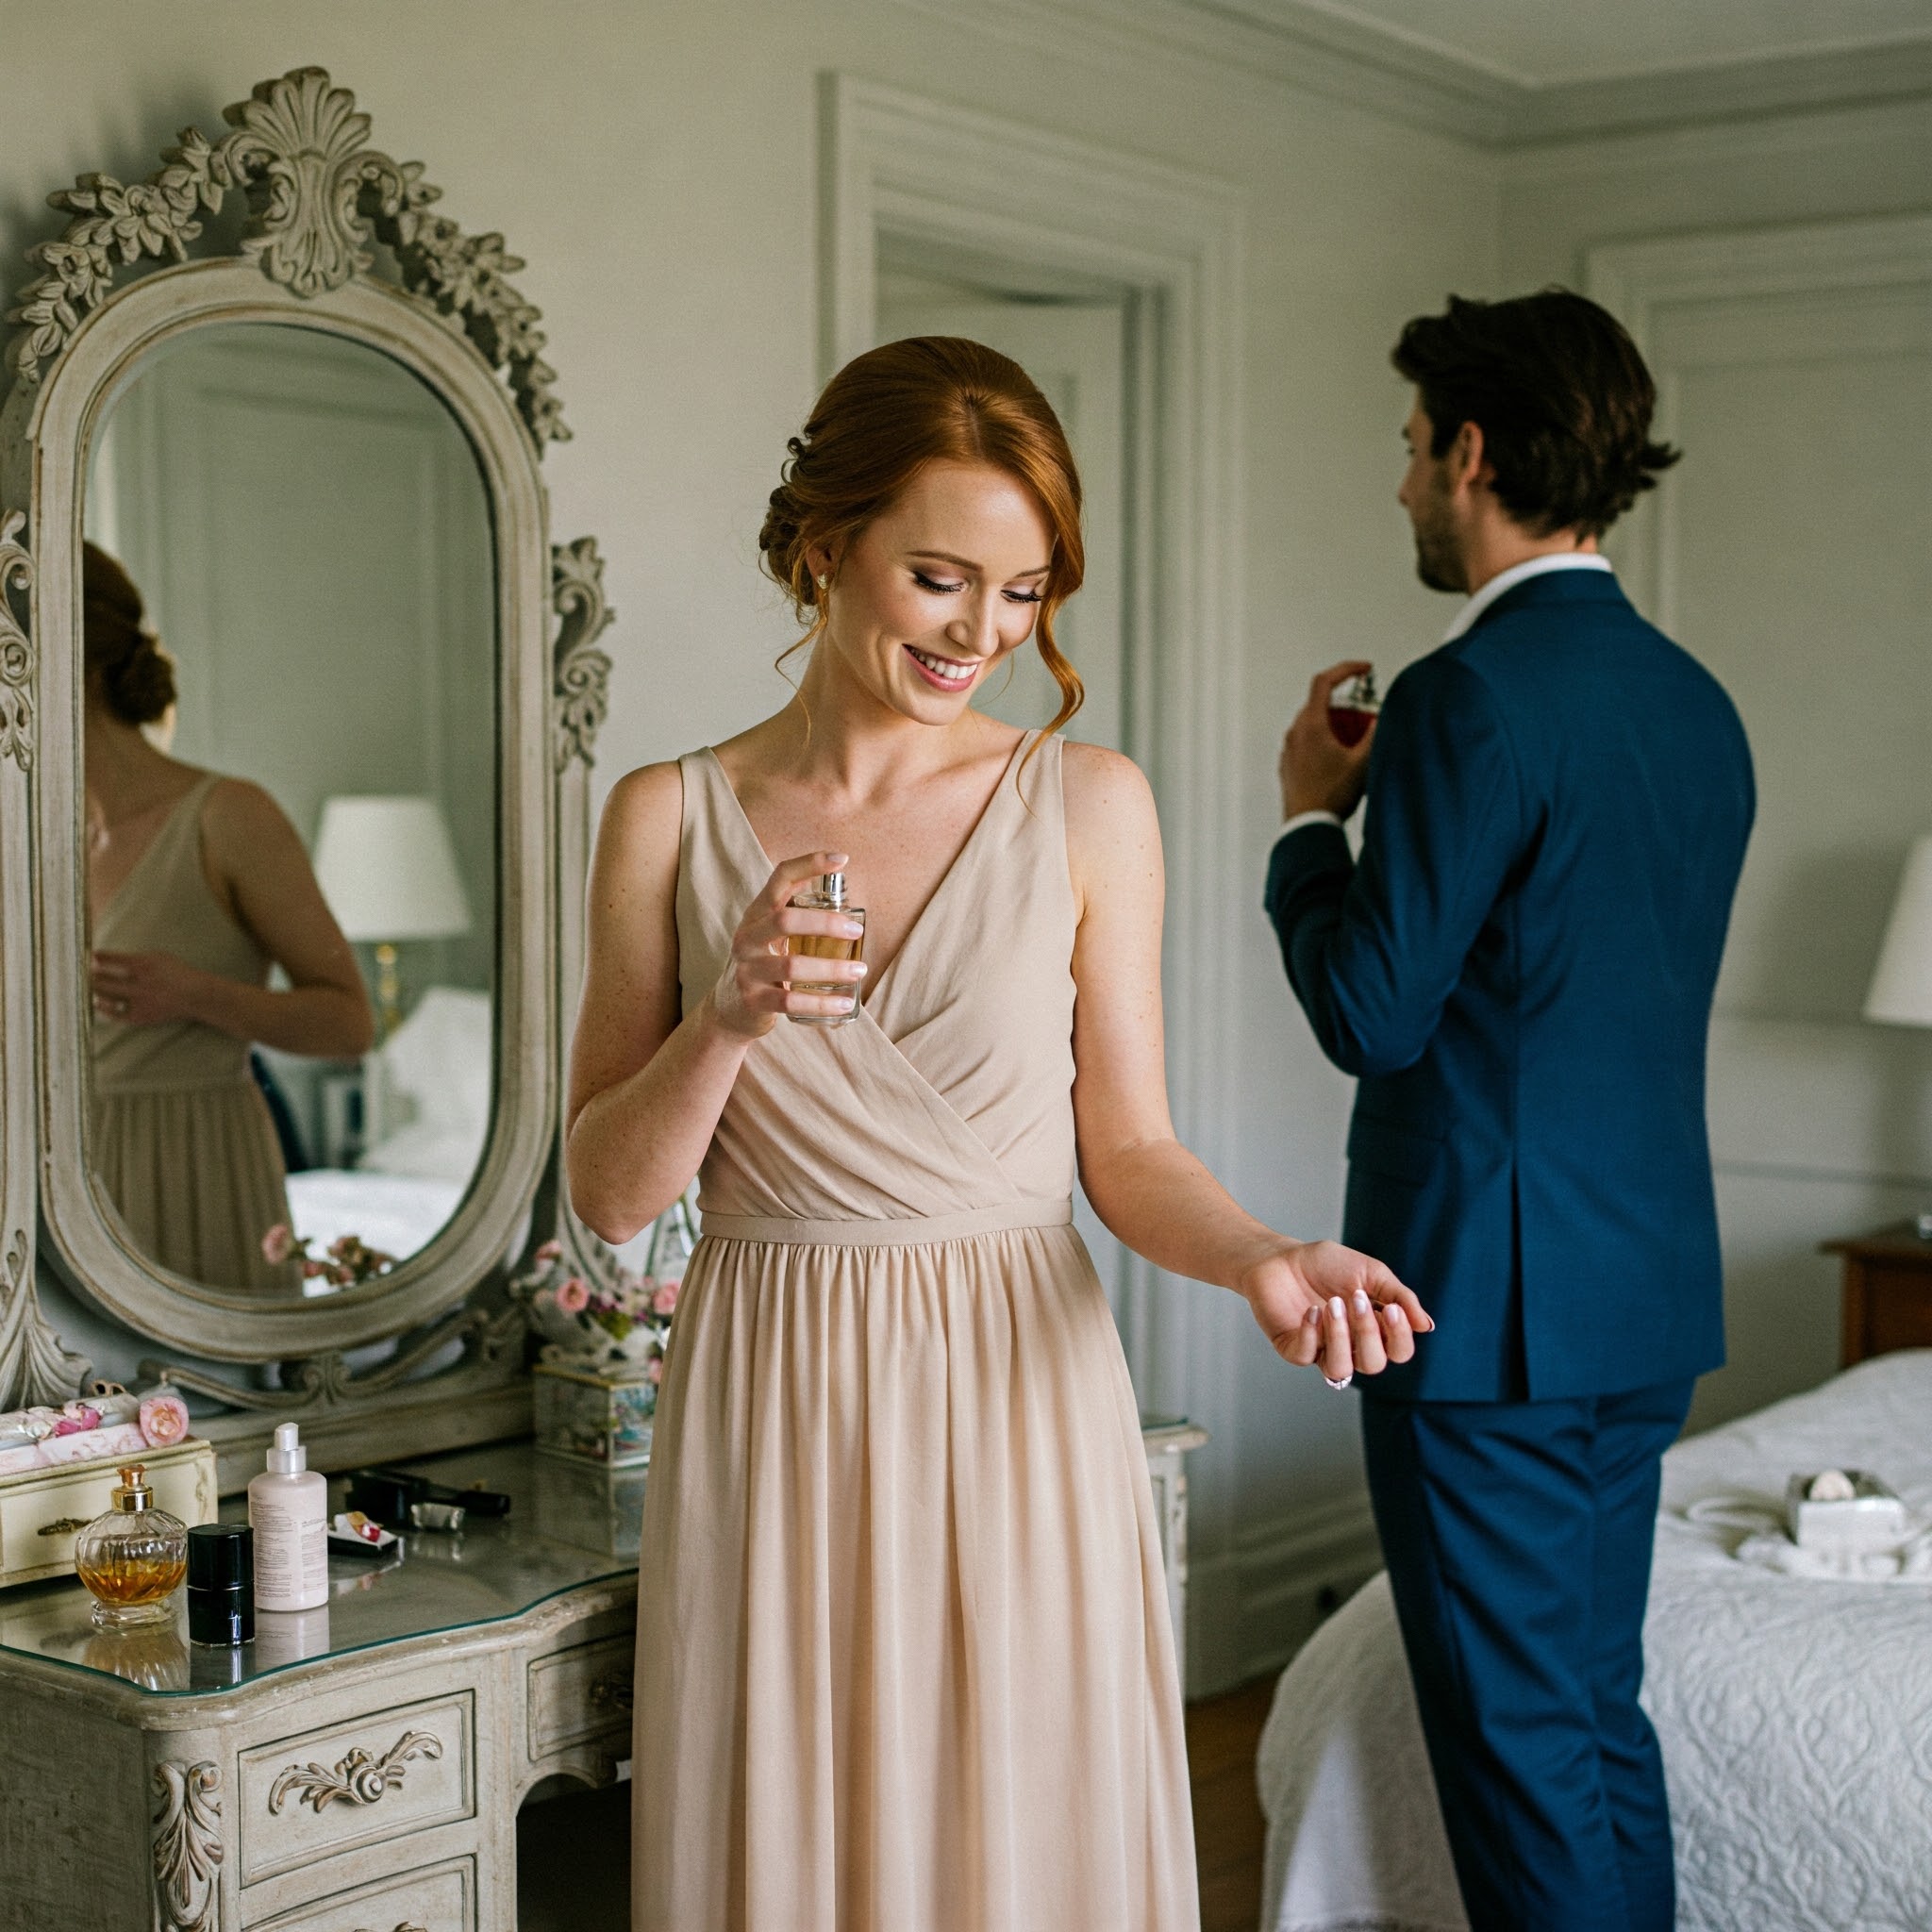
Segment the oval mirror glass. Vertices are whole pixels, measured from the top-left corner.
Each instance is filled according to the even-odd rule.
[[[90,450],[84,564],[84,752],[92,1173],[108,1221],[137,1255],[210,1289],[253,1296],[323,1296],[374,1277],[429,1244],[464,1199],[491,1128],[497,913],[497,649],[491,519],[476,459],[458,423],[428,385],[374,347],[322,330],[262,323],[201,328],[144,355],[104,415]]]

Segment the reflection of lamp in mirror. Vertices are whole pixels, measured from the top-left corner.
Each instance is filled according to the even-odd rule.
[[[428,797],[394,795],[338,795],[325,801],[315,852],[316,879],[347,939],[374,943],[378,975],[376,997],[381,1039],[387,1040],[400,1021],[402,999],[396,948],[399,941],[457,937],[471,930],[471,918],[447,825],[439,806]]]
[[[1880,1023],[1932,1027],[1932,834],[1914,841],[1894,902],[1864,1009],[1865,1019]],[[1932,1241],[1932,1209],[1917,1216],[1917,1232],[1923,1240]]]

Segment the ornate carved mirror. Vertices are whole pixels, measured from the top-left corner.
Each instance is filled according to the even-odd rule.
[[[30,255],[0,433],[0,1403],[67,1396],[87,1369],[42,1305],[64,1293],[150,1342],[145,1361],[229,1409],[207,1430],[242,1449],[289,1414],[394,1453],[515,1427],[523,1330],[500,1288],[525,1253],[565,1224],[555,1187],[562,1006],[581,888],[588,760],[606,698],[601,563],[590,540],[551,551],[539,458],[565,429],[540,331],[500,236],[468,237],[441,214],[420,167],[376,152],[350,94],[313,68],[259,86],[217,141],[189,129],[146,183],[90,175],[52,199],[73,219]]]

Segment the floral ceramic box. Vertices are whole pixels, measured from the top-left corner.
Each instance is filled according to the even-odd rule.
[[[536,1440],[540,1448],[611,1467],[642,1464],[649,1459],[658,1384],[627,1363],[600,1368],[561,1361],[541,1361],[534,1367]]]

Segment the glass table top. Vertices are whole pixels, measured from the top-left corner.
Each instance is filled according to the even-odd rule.
[[[541,1454],[526,1441],[398,1463],[458,1490],[478,1484],[511,1495],[511,1509],[505,1519],[467,1518],[461,1532],[412,1531],[403,1537],[399,1554],[383,1558],[329,1556],[329,1602],[312,1612],[257,1615],[255,1640],[231,1651],[189,1642],[185,1591],[175,1592],[174,1623],[123,1632],[100,1630],[92,1624],[92,1599],[75,1577],[58,1579],[0,1592],[0,1649],[116,1678],[157,1695],[204,1694],[240,1687],[318,1657],[514,1617],[568,1590],[635,1574],[644,1471],[614,1471]],[[246,1497],[225,1499],[222,1520],[246,1521]],[[330,1510],[341,1508],[344,1483],[330,1487]]]

